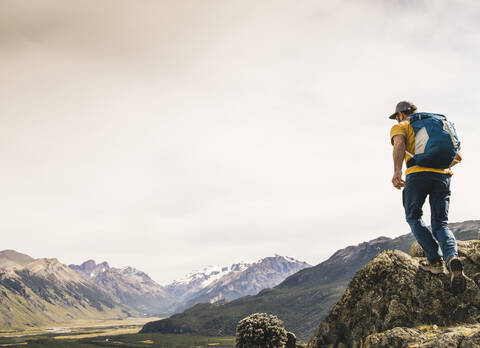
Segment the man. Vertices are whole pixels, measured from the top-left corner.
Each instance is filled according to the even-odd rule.
[[[391,128],[390,137],[393,147],[394,174],[392,180],[393,186],[398,189],[404,188],[402,194],[407,221],[416,239],[423,249],[427,259],[420,262],[421,268],[436,274],[445,272],[445,260],[451,279],[451,285],[453,293],[462,293],[466,288],[466,280],[463,270],[463,266],[458,256],[456,239],[448,226],[448,213],[450,194],[451,167],[458,163],[463,159],[458,151],[449,168],[443,169],[423,167],[415,164],[414,161],[409,161],[415,153],[416,144],[415,133],[410,121],[412,115],[419,114],[415,105],[407,100],[397,103],[395,113],[388,118],[396,119],[398,123]],[[431,232],[426,226],[422,219],[422,207],[428,195],[431,209]],[[407,165],[405,182],[402,178],[402,167],[404,158]]]

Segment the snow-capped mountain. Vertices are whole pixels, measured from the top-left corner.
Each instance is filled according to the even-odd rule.
[[[208,266],[200,271],[195,271],[188,274],[182,279],[173,281],[173,282],[165,287],[166,291],[177,299],[181,301],[196,295],[201,290],[216,282],[224,276],[233,272],[241,272],[247,269],[251,265],[246,263],[238,263],[227,266]]]
[[[273,257],[268,257],[254,263],[240,263],[229,266],[222,267],[218,266],[210,266],[204,269],[200,272],[194,272],[187,275],[184,279],[171,283],[165,287],[170,294],[184,303],[177,310],[188,308],[198,303],[207,302],[230,301],[246,295],[254,295],[263,289],[273,287],[277,285],[289,276],[304,268],[311,267],[309,264],[296,260],[292,258],[276,255]]]
[[[0,308],[0,328],[5,325],[20,327],[25,324],[24,319],[31,323],[46,324],[58,321],[68,322],[68,318],[101,317],[107,315],[116,315],[123,316],[138,313],[157,315],[170,315],[201,302],[229,301],[247,295],[255,294],[262,289],[275,286],[290,275],[304,268],[309,267],[307,263],[280,256],[268,257],[254,263],[239,263],[228,266],[209,266],[198,272],[192,272],[182,279],[163,287],[151,279],[147,274],[132,267],[118,268],[110,267],[106,261],[98,264],[93,260],[89,260],[79,265],[64,265],[56,259],[35,259],[12,250],[0,251],[0,291],[8,296],[8,306]],[[14,313],[7,308],[18,308]],[[83,308],[80,312],[75,308]]]
[[[155,315],[169,313],[172,309],[172,300],[170,296],[164,288],[150,278],[147,274],[132,267],[118,268],[110,267],[107,262],[96,264],[94,260],[89,260],[79,265],[69,265],[70,268],[74,270],[85,279],[90,281],[120,299],[120,301],[143,313]]]

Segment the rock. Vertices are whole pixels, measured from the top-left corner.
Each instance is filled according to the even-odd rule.
[[[285,345],[285,348],[296,348],[296,338],[295,334],[291,332],[287,332],[287,341]]]
[[[467,325],[454,327],[440,328],[433,326],[426,326],[414,329],[410,328],[398,327],[381,333],[368,336],[365,341],[363,348],[415,347],[416,348],[446,348],[452,347],[467,348],[480,346],[480,325]]]
[[[469,258],[471,262],[480,265],[480,240],[471,240],[465,241],[457,240],[457,245],[459,256]],[[409,253],[411,257],[425,257],[424,251],[421,247],[418,242],[414,242],[410,247]]]
[[[395,328],[379,334],[375,334],[369,335],[366,339],[364,347],[366,348],[395,347],[401,347],[407,344],[414,342],[422,342],[423,340],[420,330],[408,328]]]
[[[409,252],[410,256],[413,257],[426,257],[422,248],[419,244],[418,242],[414,242],[410,247]]]
[[[468,280],[466,292],[456,296],[451,292],[449,276],[443,274],[434,275],[419,268],[418,258],[410,256],[400,251],[388,251],[380,254],[359,271],[351,281],[344,295],[319,326],[316,333],[306,347],[310,348],[331,347],[364,347],[368,343],[372,347],[402,347],[403,342],[408,342],[419,334],[419,327],[427,325],[436,325],[441,327],[456,326],[460,324],[475,324],[480,322],[480,291],[473,280]],[[475,261],[480,250],[477,249],[478,241],[469,241],[459,244],[460,255],[467,275],[480,274],[480,265]],[[443,336],[444,341],[463,337],[460,333],[456,334],[439,329],[438,334]]]

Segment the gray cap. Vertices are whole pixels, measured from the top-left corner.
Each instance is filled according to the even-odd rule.
[[[417,108],[412,102],[406,101],[400,101],[396,106],[395,113],[389,116],[390,119],[396,119],[398,112],[405,112],[408,114],[413,112],[418,109]]]

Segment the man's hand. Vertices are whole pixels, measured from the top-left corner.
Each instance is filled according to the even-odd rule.
[[[402,178],[402,171],[400,170],[396,170],[394,173],[392,180],[392,183],[394,187],[400,190],[401,188],[405,186],[405,182]]]

